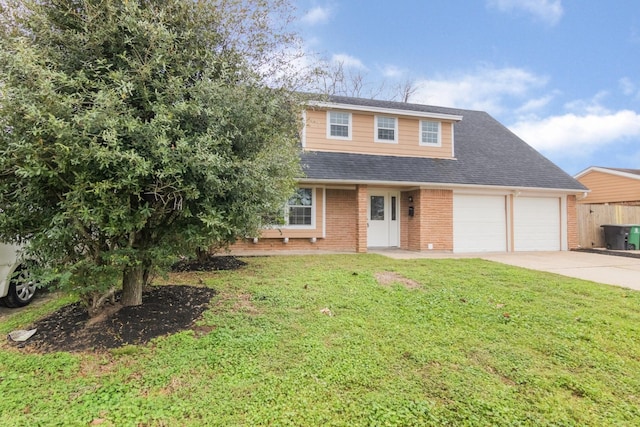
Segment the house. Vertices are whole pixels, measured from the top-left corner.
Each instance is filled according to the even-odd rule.
[[[286,226],[265,230],[262,234],[237,243],[232,248],[235,253],[245,250],[316,249],[364,252],[373,247],[395,247],[415,251],[492,252],[547,250],[567,250],[578,245],[575,218],[576,195],[582,195],[587,189],[516,136],[485,112],[337,96],[331,96],[324,100],[309,103],[304,113],[301,160],[305,176],[299,180],[299,189],[285,208]]]
[[[587,197],[578,200],[578,203],[595,204],[607,204],[640,206],[640,170],[636,169],[608,168],[592,166],[575,175],[576,179],[591,190]]]

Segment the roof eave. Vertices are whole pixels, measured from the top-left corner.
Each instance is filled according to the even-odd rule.
[[[377,113],[392,115],[418,117],[457,121],[461,121],[464,117],[460,115],[447,114],[412,110],[396,109],[349,104],[318,101],[309,101],[306,105],[329,109],[338,109],[358,111]]]
[[[415,182],[405,181],[389,181],[357,180],[322,179],[304,178],[300,178],[297,182],[330,185],[356,185],[410,187],[441,189],[454,189],[493,190],[518,191],[551,192],[561,194],[578,194],[583,195],[592,191],[587,189],[571,189],[540,187],[509,186],[497,185],[462,184],[450,183]]]
[[[575,180],[580,178],[588,173],[594,172],[598,172],[605,173],[611,175],[623,177],[632,179],[636,180],[640,180],[640,175],[630,173],[611,169],[599,167],[592,166],[580,172],[574,176]]]

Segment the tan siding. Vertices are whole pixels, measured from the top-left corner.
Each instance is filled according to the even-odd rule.
[[[398,117],[398,143],[375,142],[375,131],[374,114],[352,112],[352,140],[327,138],[327,112],[319,110],[308,110],[306,116],[306,134],[305,149],[310,150],[344,152],[355,153],[419,157],[452,158],[452,122],[442,121],[442,147],[436,147],[420,146],[419,141],[420,118]]]
[[[640,179],[638,180],[620,176],[613,175],[596,171],[591,171],[577,180],[591,190],[587,197],[578,201],[578,203],[585,204],[610,203],[619,203],[640,201]]]

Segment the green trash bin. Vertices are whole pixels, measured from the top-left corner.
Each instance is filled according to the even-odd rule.
[[[640,250],[640,225],[630,225],[627,243],[627,250]]]

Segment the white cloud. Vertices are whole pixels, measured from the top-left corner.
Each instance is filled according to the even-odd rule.
[[[495,8],[502,12],[522,11],[530,14],[535,18],[551,25],[554,25],[558,23],[564,13],[561,0],[487,0],[487,5],[490,7]]]
[[[627,77],[619,79],[619,85],[620,89],[624,95],[632,97],[639,98],[640,100],[640,89],[637,84]]]
[[[507,98],[515,98],[520,99],[530,95],[531,91],[545,85],[548,79],[519,68],[503,68],[483,67],[469,73],[450,75],[433,79],[417,79],[415,83],[416,91],[410,100],[414,102],[451,107],[482,110],[487,111],[491,114],[498,115],[507,109],[504,104]]]
[[[516,110],[516,113],[521,114],[528,114],[537,111],[541,110],[549,104],[556,96],[559,92],[554,92],[554,93],[537,98],[532,99],[526,102]]]
[[[619,83],[620,87],[623,93],[628,96],[631,95],[635,94],[636,90],[636,87],[634,83],[629,78],[625,77],[621,79],[620,78]]]
[[[355,68],[359,69],[366,70],[367,68],[361,60],[355,57],[343,53],[341,54],[334,54],[331,60],[332,62],[341,64],[344,68]]]
[[[310,25],[315,25],[327,22],[331,14],[330,8],[326,7],[315,7],[307,12],[301,19],[303,23]]]
[[[528,143],[537,149],[549,152],[564,152],[568,158],[572,155],[589,153],[624,139],[640,137],[640,114],[630,110],[622,110],[614,112],[602,110],[598,112],[579,114],[574,113],[520,121],[510,127],[511,130]]]
[[[382,73],[384,77],[389,78],[398,78],[403,76],[406,72],[407,71],[403,69],[394,65],[387,65],[382,69]]]

